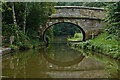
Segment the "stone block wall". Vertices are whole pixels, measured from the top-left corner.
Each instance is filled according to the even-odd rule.
[[[44,31],[51,26],[59,23],[64,22],[68,23],[73,24],[81,28],[85,34],[85,38],[86,40],[89,39],[89,38],[99,34],[101,31],[102,33],[105,24],[102,21],[102,20],[105,16],[104,13],[105,13],[103,8],[86,7],[76,6],[56,6],[55,9],[55,13],[50,16],[47,23],[46,24],[42,29],[42,33],[40,34],[44,35]]]

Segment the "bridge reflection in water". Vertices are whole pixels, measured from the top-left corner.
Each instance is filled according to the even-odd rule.
[[[8,55],[3,57],[3,76],[7,77],[22,78],[97,78],[114,77],[118,77],[118,73],[116,69],[117,69],[116,67],[117,62],[114,60],[110,60],[109,58],[105,58],[101,56],[100,58],[98,57],[97,59],[93,57],[83,56],[82,53],[81,53],[70,48],[65,44],[57,43],[55,44],[53,44],[48,47],[44,48],[40,48],[39,50],[31,50],[19,52],[13,53],[13,55]],[[116,66],[113,66],[109,67],[109,63],[110,64],[116,65]],[[115,69],[114,71],[109,71],[112,70]],[[101,60],[103,59],[104,61]]]
[[[102,63],[98,61],[93,59],[87,58],[86,57],[82,55],[83,54],[79,52],[72,49],[68,47],[67,46],[64,42],[64,44],[60,43],[55,43],[54,45],[53,43],[51,47],[47,48],[44,49],[45,53],[43,55],[48,62],[48,66],[46,67],[50,70],[49,71],[44,73],[51,75],[52,77],[59,78],[84,78],[88,77],[86,78],[93,77],[102,77],[106,74],[102,74],[105,73],[104,67],[104,63],[103,65]],[[51,54],[50,56],[51,49],[53,49],[52,53],[54,54],[54,58]]]

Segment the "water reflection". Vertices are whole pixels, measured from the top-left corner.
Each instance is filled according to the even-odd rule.
[[[120,62],[119,64],[120,60],[116,60],[109,57],[110,56],[105,56],[99,53],[94,52],[90,51],[86,51],[81,49],[82,50],[79,49],[78,51],[82,52],[82,53],[85,57],[92,58],[99,61],[100,62],[101,62],[106,66],[104,68],[106,72],[105,74],[106,78],[120,78],[119,74],[120,76]],[[76,50],[77,50],[77,49],[76,48]]]
[[[44,49],[44,54],[43,54],[47,61],[51,62],[53,64],[61,66],[68,66],[76,64],[83,60],[84,56],[83,57],[82,53],[79,52],[72,49],[68,47],[67,46],[65,43],[53,43],[55,44],[50,44],[49,47],[45,48]]]
[[[53,44],[46,48],[41,48],[38,50],[30,50],[18,52],[13,53],[13,55],[9,54],[9,55],[3,57],[3,65],[2,63],[3,76],[15,78],[105,78],[107,77],[118,78],[118,62],[112,59],[108,58],[104,56],[96,55],[97,54],[91,55],[89,54],[85,55],[86,52],[81,52],[81,53],[66,46],[66,44]]]

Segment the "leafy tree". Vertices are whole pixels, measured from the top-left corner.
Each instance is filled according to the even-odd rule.
[[[108,3],[108,6],[106,8],[107,13],[106,16],[106,21],[108,24],[107,29],[105,30],[107,30],[109,34],[113,34],[117,36],[118,36],[118,33],[120,29],[120,2],[117,2],[113,3]]]
[[[51,27],[47,30],[48,33],[50,29],[51,30],[52,28],[53,32],[53,36],[64,36],[67,35],[65,36],[69,35],[74,36],[74,33],[77,32],[81,32],[81,30],[76,26],[72,24],[68,23],[60,23],[56,24]]]
[[[27,40],[32,41],[37,39],[38,41],[38,36],[41,36],[38,33],[39,29],[40,31],[40,26],[41,26],[45,27],[44,26],[46,23],[48,16],[49,16],[53,13],[54,9],[53,7],[53,3],[48,3],[38,2],[40,3],[32,2],[11,2],[13,3],[9,2],[3,2],[2,5],[2,12],[3,16],[2,21],[3,22],[2,27],[2,32],[4,37],[6,37],[8,42],[9,42],[9,38],[12,34],[13,35],[15,36],[15,40],[14,44],[22,43],[23,45]]]
[[[27,21],[26,26],[27,26],[26,29],[26,33],[29,37],[34,38],[41,35],[38,34],[39,29],[40,31],[40,26],[44,27],[46,23],[48,16],[49,16],[53,13],[54,9],[53,11],[54,7],[53,9],[53,3],[50,3],[42,2],[40,3],[30,3],[31,5],[31,7],[29,11],[29,16],[28,14],[27,19],[26,23]]]
[[[6,24],[13,24],[12,9],[11,4],[9,3],[2,2],[2,22],[6,22]]]

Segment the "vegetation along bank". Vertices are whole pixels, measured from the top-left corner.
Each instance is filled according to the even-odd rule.
[[[106,19],[103,21],[106,22],[107,25],[106,26],[104,32],[92,39],[87,40],[83,42],[77,43],[71,43],[71,46],[76,48],[78,49],[82,49],[86,50],[93,51],[100,53],[102,53],[106,55],[108,55],[113,58],[120,59],[119,45],[120,41],[119,31],[120,29],[120,2],[114,2],[116,3],[111,3],[107,4],[106,8],[105,6],[106,14]],[[70,41],[70,39],[67,40]]]

